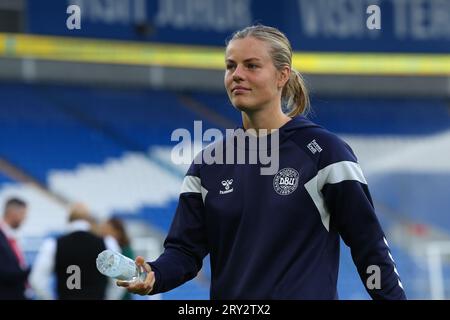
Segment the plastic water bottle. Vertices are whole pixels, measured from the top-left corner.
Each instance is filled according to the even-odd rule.
[[[142,267],[138,267],[133,260],[117,252],[107,249],[109,250],[105,250],[99,254],[96,260],[96,265],[99,272],[106,276],[120,280],[125,281],[131,282],[144,281],[146,277],[147,273]]]

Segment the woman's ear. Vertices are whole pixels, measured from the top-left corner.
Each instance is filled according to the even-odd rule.
[[[289,80],[291,72],[291,68],[288,66],[284,66],[278,73],[278,82],[277,84],[279,89],[283,88],[285,85]]]

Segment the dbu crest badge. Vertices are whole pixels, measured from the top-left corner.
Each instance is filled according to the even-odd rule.
[[[284,168],[280,170],[275,176],[273,182],[274,190],[280,195],[288,195],[292,193],[297,189],[299,180],[299,175],[298,171],[292,168]]]

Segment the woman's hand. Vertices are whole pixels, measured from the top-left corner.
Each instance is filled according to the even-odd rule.
[[[139,268],[143,268],[147,271],[147,275],[144,281],[145,282],[139,281],[131,283],[124,281],[119,280],[115,283],[119,286],[127,288],[128,292],[141,295],[148,295],[152,291],[155,281],[155,276],[149,264],[146,263],[143,257],[139,256],[134,260],[136,264]]]

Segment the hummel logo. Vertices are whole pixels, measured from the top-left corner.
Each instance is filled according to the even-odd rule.
[[[313,153],[311,154],[315,154],[316,152],[320,152],[319,153],[323,150],[322,149],[316,141],[315,139],[313,140],[307,145],[308,149]]]
[[[233,192],[233,188],[230,188],[233,182],[233,179],[228,179],[230,180],[224,180],[221,182],[222,184],[225,188],[225,190],[220,190],[219,193],[222,194],[226,194],[232,192]]]

